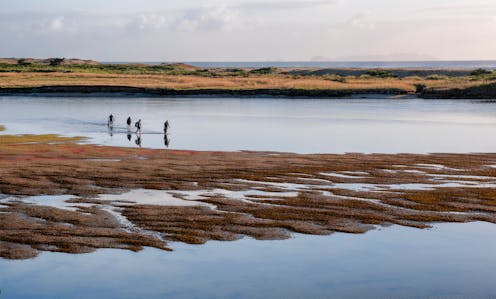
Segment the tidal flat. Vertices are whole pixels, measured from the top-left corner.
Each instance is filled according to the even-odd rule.
[[[209,240],[232,241],[246,236],[261,240],[287,239],[293,234],[328,235],[336,232],[360,234],[381,226],[398,225],[423,229],[440,222],[470,222],[479,221],[496,223],[496,154],[301,154],[270,152],[238,152],[136,149],[79,144],[72,138],[55,137],[50,141],[45,134],[37,139],[32,136],[17,136],[16,141],[0,143],[0,256],[11,259],[33,258],[41,251],[85,253],[101,248],[115,248],[139,251],[147,246],[170,251],[169,242],[203,244]]]

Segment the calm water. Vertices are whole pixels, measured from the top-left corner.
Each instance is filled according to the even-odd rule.
[[[210,242],[202,246],[173,244],[173,253],[149,249],[136,253],[114,250],[101,250],[91,254],[73,255],[45,252],[35,259],[24,261],[0,260],[0,298],[365,298],[495,298],[496,254],[496,225],[485,223],[439,224],[429,231],[394,226],[359,235],[339,234],[328,236],[312,236],[296,235],[293,239],[282,241],[256,241],[249,238],[234,242]],[[473,101],[437,101],[412,99],[395,101],[376,99],[309,100],[299,99],[234,99],[80,98],[0,97],[0,124],[5,124],[8,129],[5,133],[54,133],[89,136],[91,142],[110,145],[136,146],[134,132],[128,142],[124,122],[128,115],[143,121],[142,147],[165,148],[161,125],[165,119],[171,120],[170,148],[214,150],[238,150],[242,149],[305,152],[489,152],[496,150],[496,139],[492,137],[496,127],[496,104]],[[111,112],[116,116],[117,125],[111,137],[106,126],[106,118]]]
[[[483,61],[268,61],[236,62],[187,62],[185,63],[200,67],[209,68],[213,68],[217,67],[224,68],[250,68],[273,67],[298,67],[321,68],[412,68],[435,69],[475,69],[479,68],[496,69],[496,61],[492,60],[485,60]],[[159,64],[164,62],[143,62],[149,64]],[[130,63],[128,62],[107,62],[110,63]]]
[[[430,230],[421,230],[394,226],[362,235],[336,234],[327,237],[301,236],[285,241],[256,241],[248,239],[234,242],[210,242],[203,246],[176,245],[173,253],[148,249],[137,254],[129,252],[112,250],[102,250],[92,254],[72,255],[44,253],[38,258],[27,261],[10,261],[0,260],[0,280],[1,298],[494,298],[496,291],[494,280],[496,276],[496,226],[483,223],[466,224],[441,224]]]
[[[0,123],[7,126],[7,133],[56,133],[73,136],[78,135],[90,137],[90,142],[107,145],[136,146],[137,136],[133,133],[128,141],[125,120],[129,115],[135,120],[142,119],[144,130],[140,140],[143,147],[165,148],[162,124],[167,118],[171,123],[168,147],[176,149],[214,150],[265,150],[307,153],[380,152],[386,153],[405,152],[425,153],[430,152],[491,152],[496,150],[496,138],[492,138],[496,129],[496,104],[477,101],[422,100],[418,99],[393,100],[379,99],[284,99],[262,98],[244,99],[222,98],[195,99],[175,98],[55,98],[33,97],[0,97]],[[107,117],[111,113],[116,116],[116,126],[110,133],[106,126]]]

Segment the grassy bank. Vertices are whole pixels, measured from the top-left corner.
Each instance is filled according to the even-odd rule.
[[[29,88],[53,86],[71,86],[128,87],[143,88],[144,94],[149,89],[159,89],[181,91],[194,91],[199,94],[209,94],[213,91],[225,91],[229,94],[237,95],[233,91],[299,90],[286,96],[299,95],[306,96],[304,91],[308,91],[308,96],[320,95],[317,91],[327,91],[330,96],[343,94],[328,91],[342,91],[346,94],[375,93],[411,94],[429,92],[434,94],[438,91],[454,90],[458,94],[457,90],[476,89],[481,86],[490,86],[496,82],[496,73],[484,70],[415,70],[361,69],[279,69],[273,68],[251,69],[233,69],[219,68],[203,69],[183,64],[142,65],[138,64],[67,64],[53,65],[45,63],[0,63],[0,89],[13,88],[12,93],[17,90],[30,92]],[[488,88],[483,88],[480,92],[485,93]]]

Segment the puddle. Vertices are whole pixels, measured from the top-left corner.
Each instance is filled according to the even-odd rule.
[[[439,164],[415,164],[414,166],[421,168],[436,170],[442,170],[447,171],[445,170],[452,171],[461,171],[460,169],[452,168]]]
[[[496,178],[494,177],[483,176],[465,175],[459,175],[439,174],[426,174],[427,176],[432,177],[435,179],[453,179],[451,178],[459,179],[463,179],[482,180],[496,180]]]
[[[34,205],[44,206],[73,211],[77,211],[79,207],[90,207],[95,204],[83,203],[72,203],[66,202],[77,197],[70,195],[41,195],[39,196],[17,197],[11,197],[0,199],[0,202],[17,202]]]
[[[357,191],[375,191],[380,190],[379,186],[374,184],[358,183],[337,183],[330,186],[332,188],[344,189],[348,190]]]
[[[342,178],[357,179],[366,178],[363,176],[369,176],[369,174],[365,172],[344,172],[340,173],[334,172],[321,172],[320,175]]]
[[[147,205],[172,206],[197,206],[201,205],[208,206],[212,206],[207,204],[195,201],[201,198],[193,196],[188,196],[188,201],[174,196],[170,191],[160,190],[136,189],[125,193],[119,194],[105,194],[98,196],[98,200],[106,201],[115,206],[119,206],[132,204]],[[173,191],[182,194],[187,194],[191,191]]]

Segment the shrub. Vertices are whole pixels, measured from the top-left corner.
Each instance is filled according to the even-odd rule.
[[[31,62],[24,58],[19,59],[17,60],[17,64],[20,65],[24,66],[31,65]]]
[[[435,74],[434,75],[430,75],[425,78],[428,80],[444,80],[448,78],[448,77]]]
[[[250,74],[254,74],[263,75],[276,73],[278,70],[277,68],[269,67],[263,67],[265,68],[254,69],[250,71]]]
[[[471,76],[480,76],[490,74],[492,74],[492,72],[488,70],[480,68],[479,68],[475,70],[470,73]]]
[[[422,84],[415,84],[416,93],[421,93],[425,91],[426,87],[426,85]]]
[[[60,66],[65,60],[65,58],[52,58],[50,59],[49,60],[49,65],[52,66]]]
[[[385,70],[378,69],[374,70],[369,70],[364,74],[366,74],[373,77],[384,78],[391,78],[396,77],[391,71]]]

